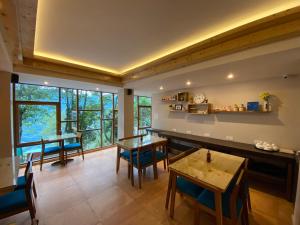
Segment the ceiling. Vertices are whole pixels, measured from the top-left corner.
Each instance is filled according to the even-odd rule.
[[[232,0],[221,1],[217,0],[191,0],[187,1],[177,0],[129,0],[125,1],[113,0],[89,0],[85,1],[79,0],[38,0],[38,7],[34,48],[35,57],[43,57],[107,71],[120,75],[126,71],[137,67],[178,50],[228,30],[280,11],[300,5],[300,0],[250,0],[246,1]]]
[[[229,84],[235,82],[245,82],[253,80],[265,79],[275,77],[282,77],[287,74],[291,77],[295,75],[300,75],[300,37],[275,43],[248,50],[205,62],[194,65],[186,68],[173,71],[153,77],[128,83],[124,86],[147,95],[172,90],[199,87],[212,85]],[[227,75],[231,73],[234,75],[234,79],[227,79]],[[185,85],[187,81],[191,82],[190,86]],[[160,90],[161,86],[163,86],[164,90]]]

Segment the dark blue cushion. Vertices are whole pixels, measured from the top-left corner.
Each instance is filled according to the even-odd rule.
[[[188,195],[194,198],[196,198],[201,194],[204,189],[201,187],[189,181],[184,178],[179,176],[176,181],[176,186],[179,191]]]
[[[129,151],[126,150],[122,152],[121,151],[120,156],[128,161],[130,160],[130,151]],[[137,151],[133,151],[133,156],[136,156],[137,155]]]
[[[27,205],[26,197],[24,188],[23,189],[8,193],[4,195],[0,195],[0,212],[2,213],[6,213],[16,209],[26,207]]]
[[[76,143],[72,143],[70,144],[64,145],[64,149],[68,150],[73,149],[81,148],[81,144],[77,142]]]
[[[46,154],[53,153],[60,151],[62,148],[59,146],[55,146],[51,147],[46,147],[44,151]]]
[[[26,180],[25,176],[22,176],[18,177],[17,181],[17,185],[15,189],[17,190],[25,188],[26,184]]]
[[[199,203],[211,209],[215,210],[215,193],[208,190],[204,190],[198,197],[197,200]],[[222,193],[222,211],[224,216],[230,218],[230,198],[232,191],[233,190],[229,188],[225,193]],[[242,207],[242,201],[239,197],[237,200],[237,213],[236,211],[237,216],[239,215]]]
[[[141,166],[142,166],[146,165],[151,164],[152,160],[152,151],[142,151],[140,155],[140,162]],[[165,154],[159,151],[156,151],[156,161],[160,161],[165,158],[166,158]],[[130,159],[130,153],[129,151],[125,151],[120,154],[121,156],[122,157],[129,161]],[[138,163],[137,156],[137,151],[134,151],[133,154],[133,162],[136,167]]]

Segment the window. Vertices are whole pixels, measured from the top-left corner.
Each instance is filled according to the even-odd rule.
[[[141,134],[146,132],[146,130],[144,129],[151,127],[152,123],[152,101],[151,97],[141,96],[134,96],[134,133],[137,134]]]
[[[25,162],[28,153],[33,152],[40,152],[41,148],[40,141],[42,136],[57,134],[60,130],[63,134],[71,133],[79,131],[83,133],[83,145],[86,150],[112,145],[117,139],[118,98],[117,94],[111,93],[103,93],[99,91],[92,91],[36,85],[26,84],[15,84],[14,89],[15,97],[14,101],[15,123],[15,132],[16,154],[21,157],[21,163]],[[76,140],[65,140],[71,142]]]

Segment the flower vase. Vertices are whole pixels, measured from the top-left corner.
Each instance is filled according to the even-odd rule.
[[[264,101],[263,106],[263,110],[264,112],[268,112],[269,110],[269,102],[268,101]]]

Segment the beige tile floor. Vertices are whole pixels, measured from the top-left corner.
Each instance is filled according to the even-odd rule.
[[[162,225],[186,225],[193,224],[193,208],[191,202],[177,195],[176,200],[175,216],[174,220],[170,219],[167,212],[164,208],[165,197],[168,179],[168,173],[164,170],[161,162],[158,167],[159,173],[159,180],[153,180],[152,168],[148,169],[146,175],[143,179],[142,189],[140,190],[136,187],[132,187],[127,177],[127,164],[122,160],[119,174],[115,174],[115,167],[116,149],[113,148],[88,154],[87,153],[84,162],[81,157],[77,157],[65,167],[54,167],[46,163],[41,173],[37,165],[34,168],[34,177],[36,184],[38,193],[37,204],[37,215],[40,225],[111,225],[115,224],[134,225],[151,225],[155,224]],[[253,209],[250,218],[250,225],[290,225],[293,209],[293,205],[287,201],[257,190],[251,189],[251,197]],[[30,224],[29,212],[25,212],[18,215],[0,221],[0,225],[15,224],[25,225]],[[202,225],[209,225],[214,224],[214,219],[204,213],[200,215]]]

